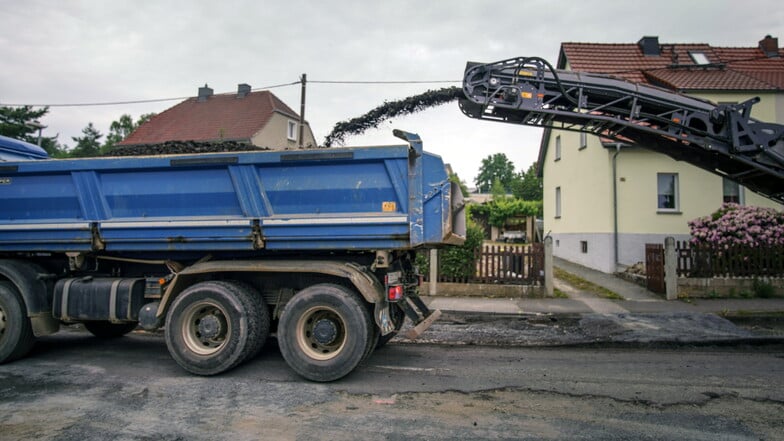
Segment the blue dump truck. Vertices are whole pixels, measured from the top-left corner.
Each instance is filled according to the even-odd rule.
[[[416,293],[420,278],[414,265],[416,250],[463,242],[466,230],[460,189],[450,181],[442,158],[425,152],[417,135],[394,131],[406,144],[391,146],[49,160],[37,146],[0,138],[0,363],[24,357],[38,337],[57,332],[62,324],[80,323],[98,338],[117,338],[139,327],[150,331],[163,329],[169,353],[181,367],[197,375],[216,375],[253,358],[274,332],[284,359],[296,373],[312,381],[333,381],[346,375],[397,332],[407,316],[412,322],[411,337],[423,332],[440,313],[429,310]]]

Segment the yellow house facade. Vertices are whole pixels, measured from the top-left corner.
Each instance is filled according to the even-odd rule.
[[[555,256],[601,271],[611,273],[644,260],[645,243],[663,243],[665,237],[672,236],[679,240],[688,240],[689,234],[688,221],[711,213],[727,202],[784,209],[781,205],[708,171],[637,146],[613,142],[591,135],[576,132],[546,129],[543,136],[539,159],[539,172],[543,179],[544,211],[544,231],[553,236],[553,252]],[[645,61],[664,58],[665,66],[673,67],[673,54],[682,52],[691,61],[691,51],[706,52],[716,66],[691,68],[698,78],[690,81],[688,68],[677,66],[678,86],[692,81],[695,86],[708,77],[723,76],[722,69],[729,69],[732,63],[726,62],[720,67],[722,52],[706,45],[682,45],[669,45],[672,51],[661,50],[657,58],[642,53],[642,45],[563,44],[558,68],[571,70],[570,55],[579,61],[582,53],[603,53],[614,63],[610,69],[623,69],[623,59],[631,65],[639,65],[639,58]],[[764,89],[757,81],[750,84],[756,88],[749,90],[703,89],[672,87],[669,88],[718,103],[739,103],[754,97],[760,97],[762,101],[754,106],[752,116],[758,120],[784,124],[784,91],[779,84]],[[657,81],[645,71],[631,73],[640,77],[627,79],[647,82],[659,86],[672,86]],[[602,72],[595,59],[587,63],[593,72]],[[778,62],[780,76],[784,79],[784,63]],[[585,62],[573,70],[587,71]],[[659,77],[667,78],[668,72],[660,72]],[[660,67],[655,66],[651,70],[659,71]],[[765,58],[765,53],[754,54]],[[640,57],[633,57],[636,50]]]

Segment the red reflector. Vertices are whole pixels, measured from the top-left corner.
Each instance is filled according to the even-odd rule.
[[[392,286],[388,287],[388,300],[391,301],[398,301],[402,299],[403,297],[403,293],[404,291],[402,286],[398,285],[399,286]]]

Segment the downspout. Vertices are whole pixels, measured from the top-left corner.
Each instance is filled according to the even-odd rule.
[[[618,215],[618,195],[617,164],[617,158],[621,150],[621,143],[615,143],[616,150],[612,159],[613,194],[613,223],[614,259],[614,264],[616,272],[619,265],[619,241],[618,232],[619,228]]]

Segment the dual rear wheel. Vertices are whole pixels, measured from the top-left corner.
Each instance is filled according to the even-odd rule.
[[[253,287],[237,282],[212,281],[196,284],[182,292],[173,302],[169,310],[166,323],[166,341],[170,354],[181,367],[197,375],[214,375],[232,368],[258,354],[269,334],[270,322],[269,311],[261,296]],[[283,357],[293,370],[308,380],[322,382],[337,380],[348,374],[370,355],[378,343],[379,334],[370,312],[370,305],[350,288],[334,284],[317,284],[298,292],[283,308],[277,329],[277,339]]]
[[[260,351],[269,335],[270,323],[269,311],[260,294],[254,288],[239,282],[209,281],[196,284],[182,292],[173,302],[168,313],[165,333],[167,346],[171,355],[180,366],[192,373],[200,375],[214,375],[230,369],[245,361],[255,357]]]
[[[349,373],[372,352],[378,340],[378,332],[370,314],[369,306],[353,291],[343,286],[331,284],[318,284],[302,290],[285,305],[278,327],[278,341],[282,355],[293,370],[305,378],[314,381],[324,382],[336,380],[343,377]]]

